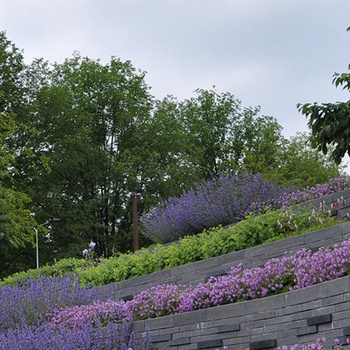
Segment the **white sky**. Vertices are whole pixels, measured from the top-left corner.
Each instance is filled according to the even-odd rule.
[[[217,92],[231,92],[245,107],[261,105],[261,114],[273,116],[283,128],[285,137],[294,136],[297,132],[308,130],[306,118],[298,112],[295,104],[309,102],[332,102],[349,100],[349,92],[332,86],[333,72],[347,72],[350,59],[350,32],[345,31],[350,25],[350,0],[0,0],[0,31],[6,31],[7,36],[18,48],[23,50],[26,61],[30,63],[35,58],[42,57],[51,62],[61,62],[78,50],[82,55],[108,63],[112,55],[124,61],[130,60],[135,68],[147,71],[146,82],[152,88],[151,92],[158,100],[170,94],[181,100],[192,97],[196,88],[210,89],[215,85]]]

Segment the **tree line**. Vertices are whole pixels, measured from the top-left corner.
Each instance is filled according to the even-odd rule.
[[[91,237],[97,244],[99,255],[106,257],[132,249],[132,208],[127,198],[128,193],[134,191],[141,193],[143,198],[138,204],[139,215],[148,211],[167,198],[177,196],[194,185],[223,174],[233,174],[245,171],[253,174],[261,173],[264,178],[285,185],[311,186],[339,175],[342,169],[330,159],[308,145],[306,133],[287,139],[283,135],[283,129],[273,116],[260,116],[260,107],[243,107],[240,101],[229,92],[219,93],[215,90],[196,89],[193,97],[180,101],[174,95],[158,100],[152,95],[146,81],[146,73],[133,67],[132,63],[113,57],[106,64],[75,53],[61,63],[50,63],[42,59],[36,59],[29,64],[24,64],[24,54],[1,31],[0,36],[0,247],[0,276],[19,270],[35,267],[34,233],[38,229],[41,264],[49,263],[56,259],[81,256],[82,249]],[[140,246],[152,243],[141,236]],[[48,230],[41,225],[52,220]]]

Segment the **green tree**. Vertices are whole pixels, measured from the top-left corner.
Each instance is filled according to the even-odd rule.
[[[91,237],[97,242],[100,255],[109,255],[113,246],[117,250],[129,248],[128,239],[131,219],[125,196],[131,190],[139,190],[141,175],[138,171],[141,167],[136,164],[142,161],[142,148],[138,136],[153,104],[144,81],[144,73],[137,74],[131,63],[112,58],[109,64],[103,65],[99,62],[76,54],[70,59],[66,59],[63,64],[55,64],[48,68],[46,62],[37,62],[38,66],[32,68],[38,75],[46,69],[46,79],[40,79],[40,89],[33,89],[34,94],[33,127],[37,130],[31,140],[38,159],[48,159],[48,172],[38,174],[32,170],[23,180],[24,187],[32,181],[31,193],[39,217],[48,218],[56,217],[60,219],[51,234],[51,240],[47,243],[48,255],[60,257],[80,253]]]
[[[275,179],[280,177],[280,169],[281,153],[287,141],[282,134],[282,127],[280,126],[275,118],[268,116],[262,116],[252,120],[252,125],[249,130],[255,130],[250,135],[250,139],[247,141],[246,152],[243,163],[244,168],[250,173],[261,173],[264,178],[273,182]]]
[[[186,138],[186,142],[185,157],[189,163],[196,171],[198,181],[207,180],[223,171],[239,170],[242,165],[248,145],[254,133],[254,119],[260,108],[243,108],[240,101],[235,98],[232,94],[228,93],[219,94],[214,90],[209,90],[196,89],[197,96],[181,103],[180,108],[181,118]]]
[[[278,167],[278,178],[280,183],[286,185],[291,184],[296,185],[302,188],[328,182],[330,178],[335,178],[339,176],[343,167],[339,167],[330,156],[325,156],[319,151],[312,148],[309,141],[310,135],[304,132],[305,133],[297,133],[296,136],[290,138],[280,150],[280,161]]]
[[[170,98],[163,101],[154,101],[144,81],[145,73],[136,71],[130,63],[113,58],[106,66],[97,61],[82,57],[78,53],[61,64],[50,65],[41,60],[35,61],[28,70],[29,82],[28,100],[32,101],[30,120],[33,133],[29,135],[27,145],[31,145],[36,161],[34,165],[27,162],[18,163],[20,174],[17,179],[22,188],[27,188],[33,200],[33,209],[41,220],[60,218],[59,222],[53,224],[49,241],[43,242],[47,248],[46,261],[61,257],[79,255],[91,236],[97,243],[99,253],[108,256],[113,250],[124,251],[132,248],[132,224],[131,205],[125,196],[132,191],[141,192],[144,200],[139,203],[139,214],[147,207],[157,204],[160,200],[179,192],[179,181],[187,181],[186,172],[179,169],[183,142],[182,128],[173,109],[177,107]]]
[[[311,136],[310,138],[312,147],[316,148],[326,154],[331,147],[331,156],[337,164],[340,164],[346,153],[350,156],[350,100],[346,102],[326,103],[317,104],[319,103],[310,104],[312,103],[300,104],[298,106],[300,112],[309,118],[308,125],[311,130]],[[343,73],[341,74],[335,73],[333,80],[333,84],[337,87],[342,86],[344,90],[348,90],[350,93],[350,73]],[[350,27],[346,30],[350,31]],[[348,68],[350,71],[350,63]]]
[[[143,153],[148,152],[142,157],[145,157],[139,172],[145,174],[142,181],[143,189],[148,196],[144,198],[144,206],[148,208],[171,196],[177,196],[185,189],[189,188],[197,180],[192,165],[186,160],[185,153],[186,138],[180,116],[180,107],[178,101],[173,96],[168,96],[160,101],[155,101],[150,117],[140,131],[140,145],[144,148]]]
[[[0,32],[0,109],[1,113],[16,113],[21,108],[22,104],[21,98],[23,97],[23,86],[23,75],[24,69],[23,54],[7,37],[5,32]]]
[[[34,228],[41,229],[36,222],[30,209],[31,199],[24,191],[20,191],[16,186],[15,179],[18,173],[16,166],[16,159],[20,156],[29,158],[30,151],[22,147],[16,148],[12,147],[17,136],[18,127],[24,128],[16,123],[16,117],[25,111],[26,107],[25,100],[25,87],[24,78],[25,66],[23,62],[23,55],[7,38],[5,32],[0,32],[0,267],[0,275],[17,271],[19,264],[18,258],[25,255],[22,266],[28,267],[28,260],[34,261],[32,267],[34,267],[35,260],[35,252],[34,248],[35,236]]]
[[[27,243],[34,243],[33,237],[34,233],[33,227],[36,227],[37,225],[28,208],[28,203],[30,203],[30,198],[25,194],[16,190],[13,186],[7,187],[4,183],[10,183],[14,169],[12,165],[14,157],[6,146],[5,139],[11,137],[13,130],[13,120],[10,115],[6,115],[0,114],[0,241],[3,246],[7,246],[7,248],[18,248],[19,246],[23,246]]]

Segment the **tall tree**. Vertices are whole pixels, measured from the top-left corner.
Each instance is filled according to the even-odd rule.
[[[282,134],[282,127],[280,126],[275,118],[268,116],[261,116],[263,117],[258,117],[252,120],[252,127],[249,129],[255,131],[250,134],[250,138],[246,140],[247,144],[243,165],[244,169],[251,173],[261,173],[264,178],[273,182],[277,178],[279,178],[280,172],[280,168],[281,154],[287,141]]]
[[[45,72],[46,78],[41,80],[39,89],[34,89],[32,98],[35,107],[31,119],[36,132],[31,141],[39,159],[47,159],[49,171],[38,175],[33,171],[23,179],[23,186],[31,180],[32,195],[39,217],[57,217],[61,220],[56,224],[48,245],[50,254],[55,250],[57,257],[76,254],[80,252],[90,237],[97,241],[100,254],[109,255],[111,248],[124,249],[129,245],[128,241],[119,238],[130,233],[123,230],[130,230],[130,216],[125,197],[129,190],[138,190],[140,174],[133,167],[142,156],[138,138],[138,134],[148,116],[152,103],[148,90],[144,82],[144,73],[137,74],[131,63],[112,58],[109,64],[103,65],[99,62],[75,54],[73,58],[65,60],[63,64],[54,64]],[[48,67],[44,61],[31,70],[37,70],[37,76]]]
[[[213,176],[217,176],[221,171],[234,170],[239,170],[242,164],[249,141],[254,133],[254,119],[260,108],[243,108],[240,101],[235,98],[232,94],[228,93],[219,94],[214,90],[196,89],[197,96],[185,101],[181,103],[181,116],[186,138],[186,157],[196,171],[198,180],[208,180]]]
[[[317,104],[317,103],[312,104],[308,103],[298,105],[299,111],[309,119],[308,124],[311,130],[311,145],[326,154],[331,146],[331,156],[338,165],[346,154],[350,155],[350,100],[346,102],[326,103]],[[350,73],[343,73],[341,74],[335,73],[333,80],[333,84],[337,87],[342,86],[344,90],[348,90],[350,93]],[[350,27],[346,30],[350,31]],[[350,63],[348,68],[350,71]]]
[[[297,133],[296,136],[290,138],[281,150],[278,178],[282,184],[294,184],[303,188],[307,186],[314,186],[318,184],[326,183],[329,179],[338,177],[342,171],[342,167],[338,166],[330,156],[323,156],[322,152],[312,148],[309,141],[310,133]]]
[[[23,81],[23,76],[25,69],[25,65],[23,62],[23,55],[10,40],[8,40],[4,32],[0,32],[0,276],[17,270],[19,258],[25,256],[22,265],[23,268],[31,267],[27,260],[32,260],[34,268],[35,258],[35,251],[34,247],[35,239],[35,229],[40,230],[40,228],[31,214],[30,205],[31,200],[29,196],[16,188],[15,177],[17,175],[16,158],[19,156],[30,158],[30,150],[21,147],[17,148],[12,147],[16,134],[17,127],[16,116],[24,112],[26,108],[24,96],[25,96],[25,87]]]
[[[0,240],[2,248],[16,248],[24,245],[28,243],[34,243],[34,228],[38,227],[28,207],[28,203],[30,203],[30,198],[24,193],[18,191],[12,186],[6,185],[12,182],[13,173],[15,170],[13,166],[14,155],[7,149],[5,140],[13,135],[13,118],[9,115],[0,114]]]

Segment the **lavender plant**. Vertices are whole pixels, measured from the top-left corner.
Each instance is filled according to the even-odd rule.
[[[208,282],[192,286],[176,285],[170,284],[153,287],[136,295],[131,301],[119,302],[109,302],[90,305],[84,307],[84,313],[72,308],[63,308],[58,310],[52,315],[51,324],[56,328],[68,326],[74,328],[74,324],[80,326],[86,322],[91,322],[94,317],[101,317],[117,319],[118,315],[122,315],[123,319],[130,320],[139,320],[192,311],[239,301],[261,298],[278,293],[308,287],[318,283],[338,278],[347,274],[350,261],[350,239],[331,248],[319,248],[316,252],[309,249],[303,249],[296,253],[287,255],[280,259],[269,259],[264,266],[248,269],[244,269],[242,264],[232,267],[228,275],[211,278]]]
[[[285,209],[293,205],[314,199],[321,198],[324,196],[342,191],[350,186],[350,176],[344,175],[337,178],[330,179],[328,183],[324,184],[318,184],[313,187],[307,187],[303,190],[291,191],[289,190],[284,192],[280,195],[276,197],[271,197],[266,200],[262,200],[257,197],[257,200],[251,203],[246,212],[246,214],[260,214],[265,212],[269,210],[275,210],[280,208]]]
[[[280,188],[276,182],[275,184],[263,179],[260,174],[252,175],[246,172],[229,177],[222,175],[207,182],[201,184],[197,183],[192,190],[184,191],[180,198],[170,198],[147,215],[145,215],[140,219],[145,229],[141,232],[155,242],[164,243],[174,241],[185,235],[191,235],[201,232],[205,229],[222,225],[232,224],[244,219],[247,209],[252,203],[257,201],[262,202],[266,201],[270,198],[276,198],[289,190]]]
[[[252,175],[246,172],[229,177],[221,176],[202,184],[196,184],[192,190],[183,193],[180,198],[170,198],[148,214],[144,215],[141,219],[144,228],[142,233],[156,242],[165,243],[177,240],[181,237],[198,233],[206,229],[220,225],[233,224],[242,220],[249,214],[261,214],[271,210],[284,209],[296,204],[341,191],[349,187],[350,183],[350,177],[345,175],[330,180],[325,184],[320,184],[300,190],[291,187],[282,189],[277,183],[272,183],[262,178],[260,174]]]
[[[132,332],[132,324],[124,318],[122,306],[114,310],[115,316],[111,311],[107,296],[111,297],[115,291],[115,286],[108,287],[102,294],[97,288],[81,287],[76,277],[69,276],[61,277],[51,277],[42,276],[17,283],[14,287],[6,286],[0,288],[0,349],[39,350],[49,349],[56,350],[75,349],[88,350],[101,349],[110,350],[139,348],[149,349],[150,342],[148,332],[142,337],[136,337]],[[84,321],[79,323],[79,328],[77,322],[75,327],[68,323],[63,326],[63,318],[60,327],[54,327],[53,323],[49,324],[48,319],[52,319],[55,312],[58,308],[68,309],[70,306],[75,311],[79,308],[85,312],[76,314],[77,318],[81,317]],[[101,305],[105,308],[99,308],[98,313],[91,317],[91,312],[85,305]]]
[[[16,329],[11,329],[4,333],[0,334],[0,350],[16,349],[19,350],[72,350],[93,350],[102,349],[107,350],[134,349],[143,349],[148,350],[150,343],[148,331],[144,337],[137,338],[131,330],[131,324],[124,322],[117,324],[110,322],[105,326],[87,323],[78,331],[62,327],[60,331],[54,330],[49,324],[44,323],[36,327],[32,326],[20,327]]]
[[[116,286],[109,286],[102,295],[96,287],[91,288],[88,286],[82,287],[77,278],[72,276],[58,277],[52,277],[43,276],[36,278],[31,278],[14,286],[5,286],[0,289],[0,334],[11,328],[16,328],[19,324],[24,325],[30,325],[39,326],[45,319],[45,315],[55,308],[64,306],[90,304],[97,299],[102,300],[106,300],[108,294],[112,296]]]
[[[324,337],[318,339],[314,342],[298,345],[300,344],[295,344],[291,346],[288,346],[284,345],[280,347],[277,348],[277,350],[327,350],[326,343],[326,338]],[[350,340],[348,339],[345,340],[345,344],[340,343],[340,339],[336,338],[335,340],[334,338],[334,345],[330,348],[337,350],[341,350],[350,349]]]

